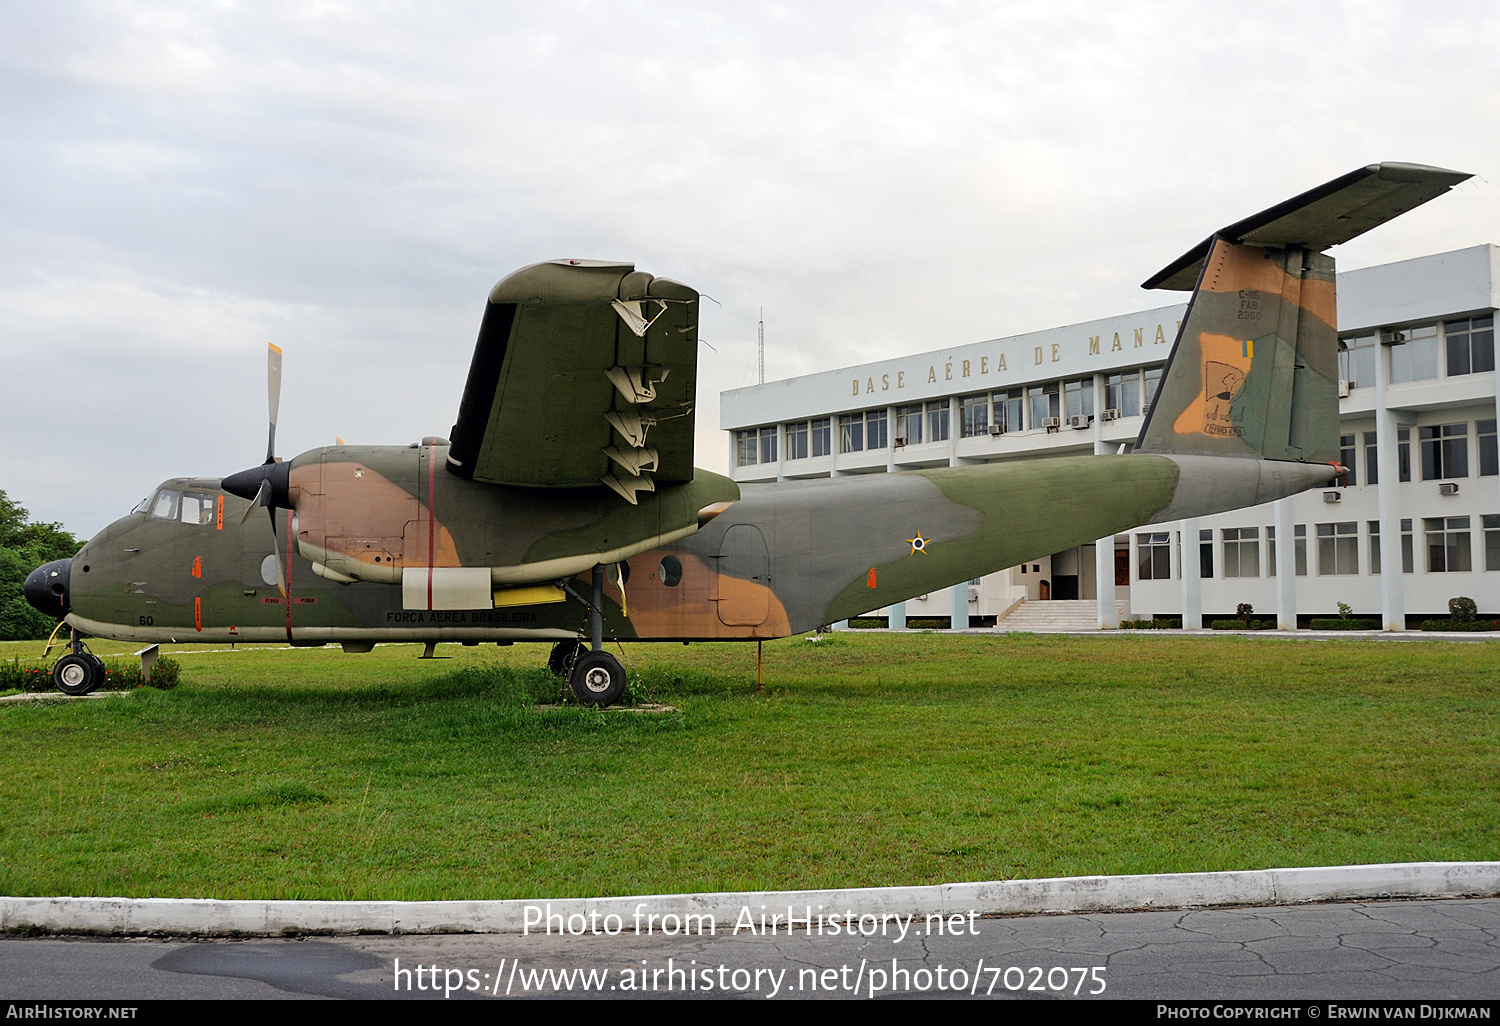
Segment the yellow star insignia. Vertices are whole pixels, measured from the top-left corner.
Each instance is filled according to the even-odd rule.
[[[929,539],[924,539],[919,530],[915,538],[906,539],[911,546],[911,554],[921,553],[926,554],[926,549]]]

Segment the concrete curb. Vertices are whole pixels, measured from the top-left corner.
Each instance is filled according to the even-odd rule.
[[[1007,915],[1128,911],[1240,905],[1277,905],[1323,901],[1500,895],[1500,862],[1432,862],[1225,872],[1063,878],[860,889],[688,894],[570,899],[405,902],[216,900],[212,899],[0,897],[0,931],[120,935],[270,936],[305,934],[410,933],[527,933],[529,907],[532,933],[545,932],[539,921],[551,914],[554,935],[572,925],[572,933],[643,930],[665,933],[665,916],[679,934],[685,916],[713,916],[718,931],[730,929],[746,911],[758,925],[761,914],[828,915]]]

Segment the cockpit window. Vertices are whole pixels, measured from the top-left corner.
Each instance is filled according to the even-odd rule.
[[[199,525],[207,525],[213,521],[215,500],[214,496],[194,493],[184,493],[181,503],[180,519],[183,523]]]
[[[131,510],[131,514],[138,514],[147,513],[151,508],[152,502],[154,495],[147,495],[136,507]]]
[[[152,518],[163,520],[174,520],[176,516],[179,494],[176,490],[162,489],[156,495],[151,512]]]

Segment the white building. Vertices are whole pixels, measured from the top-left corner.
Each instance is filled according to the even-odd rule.
[[[1450,597],[1472,596],[1483,614],[1500,615],[1500,482],[1493,316],[1500,303],[1500,247],[1488,245],[1338,274],[1341,362],[1341,446],[1348,484],[1214,517],[1152,526],[1105,542],[1060,553],[873,614],[989,624],[1013,611],[1020,600],[1093,599],[1099,624],[1113,625],[1118,617],[1185,616],[1185,625],[1233,615],[1241,602],[1286,626],[1337,613],[1340,602],[1394,630],[1446,613]],[[1186,305],[1176,305],[728,391],[721,396],[721,425],[730,435],[732,476],[743,484],[1121,450],[1134,444]],[[1096,582],[1112,578],[1102,597]]]

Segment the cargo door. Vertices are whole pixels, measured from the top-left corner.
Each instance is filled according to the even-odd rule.
[[[752,525],[734,525],[725,532],[717,559],[717,605],[720,622],[730,626],[754,626],[762,623],[768,618],[770,607],[770,582],[768,549],[759,528]]]

